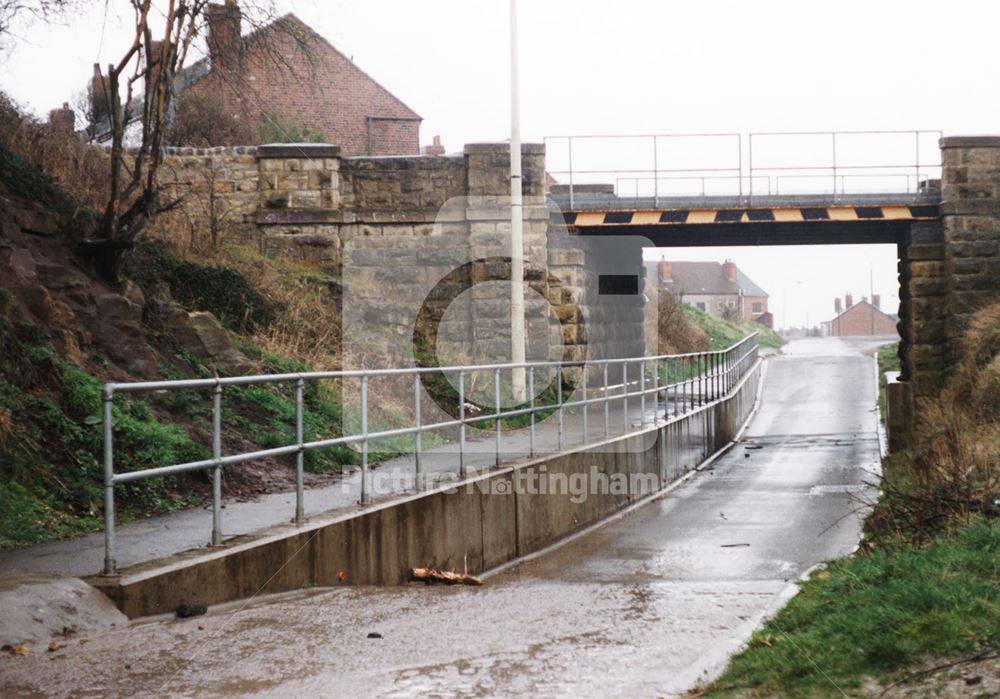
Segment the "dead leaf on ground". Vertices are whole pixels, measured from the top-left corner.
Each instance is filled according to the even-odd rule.
[[[16,656],[25,656],[30,653],[30,649],[27,645],[21,644],[12,647],[10,654]]]
[[[66,645],[54,639],[48,646],[48,652],[54,652],[59,650]]]

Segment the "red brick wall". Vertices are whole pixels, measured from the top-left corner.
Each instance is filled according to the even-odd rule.
[[[865,303],[859,303],[850,308],[838,318],[833,320],[831,326],[831,334],[835,336],[843,336],[892,335],[897,334],[896,321],[884,313]],[[872,317],[874,313],[874,334],[872,330]]]
[[[214,64],[210,73],[189,89],[220,97],[234,118],[250,120],[255,126],[263,113],[275,113],[291,125],[322,132],[326,141],[340,146],[345,156],[368,154],[368,116],[419,118],[415,113],[294,16],[288,15],[259,33],[256,39],[244,39],[241,56],[222,65]],[[376,155],[414,155],[419,153],[419,121],[375,121],[372,125],[372,152]]]
[[[768,296],[743,296],[742,318],[750,320],[754,320],[763,313],[768,311]],[[754,311],[754,303],[761,303],[761,310]]]

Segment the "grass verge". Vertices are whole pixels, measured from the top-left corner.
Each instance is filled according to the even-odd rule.
[[[868,554],[835,561],[803,583],[799,595],[752,636],[746,649],[733,658],[728,670],[709,688],[708,697],[738,696],[817,697],[863,694],[866,677],[885,685],[905,677],[907,667],[931,656],[954,657],[984,648],[1000,648],[1000,521],[977,518],[918,547],[899,542]]]

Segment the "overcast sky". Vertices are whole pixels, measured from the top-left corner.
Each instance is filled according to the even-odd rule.
[[[984,0],[831,2],[687,0],[521,0],[522,128],[525,141],[566,134],[600,134],[905,129],[939,129],[948,134],[1000,133],[1000,59],[997,54],[1000,4]],[[508,2],[504,0],[291,0],[276,2],[279,12],[293,11],[423,117],[422,142],[439,133],[448,150],[459,150],[465,142],[506,139],[509,134]],[[734,259],[755,281],[770,292],[777,323],[811,324],[832,316],[832,298],[852,290],[856,299],[869,292],[869,264],[885,306],[896,303],[895,252],[891,246],[670,250],[671,259]],[[0,88],[40,114],[74,97],[87,82],[94,62],[106,63],[119,53],[127,39],[116,9],[125,3],[109,0],[110,12],[105,17],[103,2],[89,2],[81,13],[59,26],[17,26],[20,42],[0,57]],[[897,159],[899,144],[869,147],[873,158]]]

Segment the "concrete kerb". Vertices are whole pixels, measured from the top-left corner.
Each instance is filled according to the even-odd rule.
[[[496,569],[549,546],[665,494],[689,474],[671,473],[661,457],[661,442],[671,433],[703,420],[703,438],[695,451],[698,464],[716,456],[731,445],[708,444],[719,432],[708,425],[737,418],[747,382],[761,374],[758,361],[729,396],[710,403],[687,415],[673,418],[639,432],[572,449],[557,456],[529,460],[357,510],[316,517],[301,526],[283,525],[229,542],[216,550],[198,549],[124,569],[117,578],[95,577],[88,581],[109,595],[130,618],[166,613],[183,602],[211,605],[311,586],[325,587],[341,584],[400,584],[406,582],[410,566],[429,566],[479,573]],[[515,493],[514,480],[529,471],[576,472],[591,468],[588,459],[602,472],[629,475],[659,467],[661,478],[651,492],[629,492],[588,497],[576,503],[566,492],[556,496]],[[756,381],[754,406],[757,405],[762,381]],[[637,444],[648,458],[631,453]],[[513,497],[491,497],[510,493]]]

